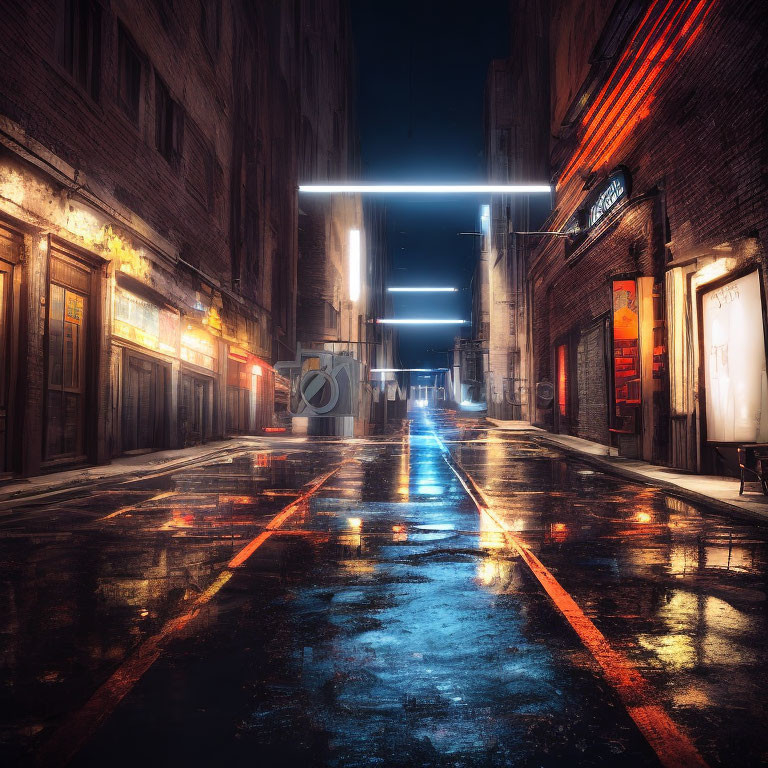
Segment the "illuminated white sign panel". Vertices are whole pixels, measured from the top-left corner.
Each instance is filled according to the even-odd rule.
[[[706,293],[702,297],[706,418],[706,437],[709,442],[768,442],[768,380],[766,376],[765,344],[759,275],[756,271]]]
[[[349,233],[349,299],[354,302],[358,300],[360,296],[361,282],[361,259],[360,230],[356,229],[352,229]]]
[[[299,193],[322,194],[347,193],[352,194],[502,194],[527,194],[550,193],[551,189],[549,185],[541,184],[495,185],[471,184],[359,184],[301,184],[298,189]]]

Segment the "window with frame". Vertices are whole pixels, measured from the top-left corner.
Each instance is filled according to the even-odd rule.
[[[190,124],[187,128],[186,145],[186,181],[188,189],[207,211],[211,211],[213,207],[213,167],[214,163],[211,151],[200,133],[194,125]]]
[[[339,326],[340,312],[330,303],[326,303],[326,316],[325,321],[326,327],[335,331],[339,331]]]
[[[83,87],[94,100],[99,99],[101,55],[101,8],[95,0],[64,0],[61,30],[60,63],[79,85]]]
[[[142,60],[138,50],[124,26],[119,22],[118,27],[118,92],[120,106],[129,118],[135,123],[139,123],[139,114],[142,78]]]
[[[181,157],[183,134],[183,111],[179,104],[173,100],[167,87],[160,77],[156,75],[155,80],[156,102],[156,147],[171,165],[177,168]]]

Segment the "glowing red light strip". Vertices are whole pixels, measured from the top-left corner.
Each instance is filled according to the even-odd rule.
[[[593,125],[582,140],[580,149],[572,159],[561,176],[558,186],[561,186],[573,177],[578,167],[589,157],[604,138],[606,133],[621,119],[623,111],[632,94],[636,92],[658,52],[666,43],[670,32],[681,13],[685,12],[694,0],[688,0],[679,6],[640,66],[635,72],[629,84],[616,101],[607,100],[601,108]],[[620,85],[624,83],[627,76],[638,63],[654,31],[665,14],[661,15],[655,22],[640,50],[620,82]],[[656,77],[659,71],[658,65],[652,71]],[[619,86],[610,92],[615,95]],[[606,114],[606,109],[610,104],[610,111]],[[651,84],[646,80],[646,89]]]
[[[610,98],[602,98],[607,89],[616,79],[621,66],[626,59],[624,55],[585,118],[591,118],[597,110],[597,115],[581,142],[580,147],[564,170],[558,183],[560,188],[571,179],[579,167],[586,165],[593,167],[599,162],[603,162],[613,154],[630,133],[628,126],[634,126],[649,113],[649,106],[659,87],[667,78],[662,76],[663,71],[672,62],[678,61],[701,31],[701,25],[714,3],[707,4],[706,0],[700,0],[678,31],[673,33],[674,27],[685,17],[694,0],[687,0],[674,11],[672,18],[668,19],[669,2],[648,31],[644,43],[611,92],[615,93],[622,87],[622,95],[615,102]],[[647,54],[646,49],[661,21],[667,24]],[[674,49],[689,32],[695,22],[697,27],[676,55]],[[651,94],[644,105],[640,102],[647,94]],[[666,45],[664,53],[657,58],[658,52]],[[642,30],[640,27],[633,38],[633,42]],[[642,55],[646,60],[637,68]],[[632,80],[623,88],[630,76]],[[654,59],[658,62],[651,69]],[[642,23],[649,18],[648,12]]]
[[[630,42],[625,49],[611,76],[605,84],[583,118],[582,123],[585,127],[589,125],[595,112],[601,104],[601,101],[608,91],[625,61],[627,60],[640,33],[643,29],[650,16],[661,0],[654,0],[636,30]],[[635,56],[635,63],[640,59],[643,47],[647,45],[656,28],[666,14],[673,0],[668,0],[667,5],[659,15],[641,45]],[[615,87],[620,88],[624,80],[631,70],[631,66],[625,72],[620,82]]]
[[[599,158],[596,164],[599,165],[607,162],[637,124],[641,120],[648,116],[650,108],[666,78],[659,79],[649,94],[642,109],[636,112]],[[703,29],[703,23],[712,8],[711,4],[705,11],[694,30],[682,49],[675,58],[675,64],[682,57]],[[691,20],[692,23],[698,13],[698,8]]]
[[[623,143],[635,126],[650,113],[650,106],[653,102],[658,91],[668,77],[661,77],[664,70],[670,71],[669,63],[676,63],[687,49],[687,44],[675,54],[674,50],[689,31],[691,25],[697,18],[706,0],[700,0],[690,19],[677,34],[660,58],[659,63],[654,67],[641,88],[627,104],[626,108],[591,154],[590,162],[592,166],[607,162]],[[704,15],[699,21],[699,26],[703,23]]]

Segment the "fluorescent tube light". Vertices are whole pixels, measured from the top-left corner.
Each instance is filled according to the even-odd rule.
[[[413,293],[422,292],[457,292],[458,288],[448,287],[388,287],[388,292],[415,292]]]
[[[380,324],[424,325],[453,325],[466,323],[467,321],[459,319],[431,319],[409,318],[396,319],[392,318],[379,318],[376,322]]]
[[[361,280],[361,262],[360,239],[360,229],[351,229],[349,232],[349,297],[352,302],[356,302],[360,298]]]
[[[551,187],[546,184],[517,184],[505,185],[483,184],[300,184],[298,188],[299,193],[316,194],[333,194],[340,193],[363,194],[528,194],[551,193]]]

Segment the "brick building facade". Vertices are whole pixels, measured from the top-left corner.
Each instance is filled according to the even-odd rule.
[[[539,128],[551,137],[548,158],[554,190],[553,212],[540,229],[561,234],[536,237],[527,267],[532,311],[530,381],[540,386],[530,420],[548,428],[619,447],[621,453],[697,471],[725,471],[736,444],[765,442],[768,432],[768,384],[765,371],[765,242],[768,213],[766,181],[768,101],[764,88],[766,19],[759,2],[620,0],[609,3],[576,1],[550,4],[549,27],[521,76],[528,78],[544,50],[550,71],[549,118]]]
[[[530,301],[527,272],[532,242],[526,233],[537,229],[549,211],[549,200],[537,196],[505,195],[492,198],[488,206],[488,221],[481,224],[486,274],[481,278],[486,288],[488,327],[485,331],[488,354],[486,381],[487,412],[491,418],[525,420],[531,419],[530,346]],[[485,95],[485,123],[487,171],[489,180],[495,183],[526,183],[547,177],[546,134],[541,128],[548,116],[547,89],[540,86],[546,81],[548,69],[546,48],[540,44],[549,24],[546,4],[526,1],[515,3],[515,21],[511,29],[510,50],[514,52],[509,59],[491,61],[487,77]]]
[[[64,465],[105,462],[120,454],[180,446],[230,434],[256,431],[272,422],[274,385],[271,363],[295,355],[298,242],[298,183],[302,70],[307,50],[323,68],[338,55],[327,35],[307,43],[316,4],[225,1],[129,3],[122,0],[59,0],[6,3],[0,35],[0,412],[0,474],[32,474]]]
[[[378,225],[378,212],[358,195],[301,196],[298,233],[297,340],[303,348],[329,351],[341,355],[349,355],[361,363],[356,417],[341,420],[314,416],[312,425],[294,422],[294,427],[324,433],[365,433],[380,414],[381,387],[371,387],[370,368],[391,366],[392,331],[375,325],[374,320],[385,295],[386,251],[383,227]],[[303,27],[300,155],[299,178],[306,183],[346,180],[359,178],[359,152],[355,118],[355,76],[348,4],[308,3],[308,23]],[[360,262],[353,266],[352,238],[359,242]],[[317,50],[332,50],[332,55],[318,60]]]

